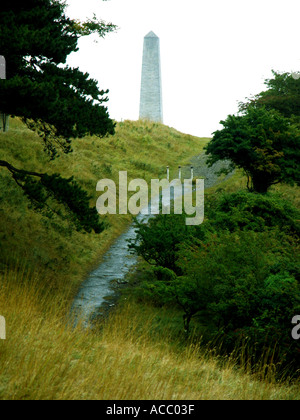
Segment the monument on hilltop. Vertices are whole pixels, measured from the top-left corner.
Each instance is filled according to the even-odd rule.
[[[162,96],[161,75],[160,52],[160,40],[152,31],[146,35],[144,39],[142,73],[141,83],[140,102],[140,106],[139,119],[148,119],[155,122],[163,122]]]

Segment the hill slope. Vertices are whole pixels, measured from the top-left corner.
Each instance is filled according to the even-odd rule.
[[[73,153],[65,155],[54,161],[49,162],[43,148],[40,138],[29,130],[17,119],[12,119],[9,133],[0,133],[0,158],[6,160],[16,167],[38,172],[59,173],[64,177],[74,176],[76,180],[92,197],[91,206],[95,206],[97,197],[96,185],[99,180],[105,178],[113,179],[118,184],[119,171],[128,171],[128,179],[143,178],[148,182],[151,178],[165,177],[166,165],[170,165],[171,175],[180,164],[187,163],[192,156],[200,153],[207,140],[182,134],[171,128],[159,124],[126,121],[118,124],[115,135],[101,139],[90,137],[73,141]],[[75,286],[74,290],[85,275],[100,259],[114,239],[121,233],[131,220],[131,215],[109,215],[103,218],[108,222],[108,227],[101,235],[91,234],[82,234],[74,231],[66,221],[59,217],[47,218],[29,209],[30,204],[5,168],[0,168],[0,203],[1,219],[0,242],[1,246],[0,261],[0,269],[10,266],[14,267],[16,263],[24,265],[31,270],[44,271],[50,282],[59,288],[66,284]]]
[[[7,341],[0,341],[0,399],[300,399],[299,388],[262,380],[236,370],[233,359],[222,364],[193,345],[184,345],[168,338],[168,325],[160,325],[161,313],[145,305],[131,304],[123,306],[96,333],[68,328],[66,315],[72,299],[85,275],[100,259],[114,239],[130,223],[130,216],[111,216],[107,218],[108,228],[100,235],[73,232],[66,220],[56,217],[50,219],[28,208],[29,203],[4,169],[0,169],[0,207],[1,217],[0,246],[0,312],[7,320]],[[25,128],[21,122],[14,118],[9,133],[0,133],[0,156],[18,167],[51,173],[60,172],[66,177],[73,175],[92,196],[91,205],[95,205],[97,180],[107,177],[117,181],[119,171],[127,170],[130,178],[150,179],[164,176],[166,166],[170,165],[172,177],[178,165],[188,163],[192,157],[200,153],[207,139],[200,139],[182,134],[173,129],[157,124],[127,121],[118,125],[116,135],[102,140],[90,137],[74,142],[74,152],[53,162],[48,162],[38,137]],[[171,326],[177,314],[170,312],[164,315]]]

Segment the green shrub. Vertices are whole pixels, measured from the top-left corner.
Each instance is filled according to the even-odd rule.
[[[176,264],[178,245],[186,241],[191,232],[185,224],[185,218],[181,215],[157,215],[156,217],[152,218],[146,224],[135,219],[136,232],[137,234],[135,240],[130,241],[129,246],[131,250],[141,256],[150,264],[156,267],[161,267],[170,269],[179,274],[179,270]],[[160,271],[155,272],[160,276]]]
[[[259,355],[267,348],[272,348],[276,346],[276,358],[282,363],[293,362],[300,368],[299,345],[291,339],[291,320],[293,316],[300,313],[300,283],[295,279],[299,277],[299,266],[296,270],[299,252],[299,248],[295,239],[288,237],[276,230],[267,232],[237,231],[233,233],[221,233],[217,236],[211,236],[211,241],[201,246],[187,249],[183,248],[180,255],[181,269],[185,275],[184,279],[192,284],[198,279],[195,295],[199,294],[199,290],[205,290],[205,300],[199,301],[200,321],[210,327],[208,339],[212,339],[217,336],[221,336],[223,344],[228,351],[232,350],[240,339],[248,340],[249,345],[256,347],[251,356]]]
[[[267,193],[263,195],[255,193],[251,193],[244,191],[240,191],[232,194],[224,194],[218,199],[208,199],[206,210],[210,223],[216,231],[227,229],[232,232],[237,229],[259,231],[261,232],[269,228],[278,227],[288,233],[292,233],[299,236],[300,232],[300,228],[299,224],[300,218],[300,211],[278,194]]]

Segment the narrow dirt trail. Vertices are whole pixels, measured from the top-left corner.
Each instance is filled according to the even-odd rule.
[[[130,270],[137,264],[137,257],[131,254],[128,248],[128,240],[134,239],[136,235],[134,225],[131,225],[127,231],[120,235],[105,255],[102,262],[97,269],[93,271],[83,283],[78,293],[73,302],[71,314],[74,323],[77,324],[80,320],[83,325],[87,327],[93,319],[107,309],[107,297],[114,294],[113,284],[122,284]],[[215,173],[225,166],[229,166],[227,162],[218,162],[210,168],[205,164],[206,157],[203,153],[191,159],[191,165],[193,165],[195,178],[205,178],[205,188],[209,188],[224,181],[224,178],[220,179]],[[190,167],[182,167],[182,179],[190,178]],[[153,216],[149,215],[140,214],[137,219],[146,221]],[[230,174],[225,179],[232,175]]]

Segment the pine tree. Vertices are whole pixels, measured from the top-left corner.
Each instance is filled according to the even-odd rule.
[[[78,68],[71,68],[65,64],[69,54],[78,50],[78,41],[80,37],[95,33],[102,37],[117,28],[113,25],[97,20],[96,16],[84,22],[68,18],[65,13],[65,4],[57,0],[27,0],[23,2],[13,1],[1,3],[0,16],[0,54],[4,56],[6,61],[6,80],[0,80],[0,110],[2,114],[19,116],[30,129],[37,132],[44,143],[44,147],[51,159],[58,157],[60,153],[70,153],[72,139],[81,138],[88,134],[100,137],[114,133],[115,123],[110,119],[106,106],[108,90],[100,90],[96,81],[90,78],[89,74],[81,72]],[[53,176],[27,171],[13,166],[8,162],[0,159],[0,166],[5,167],[30,200],[39,208],[45,207],[49,196],[68,209],[77,229],[99,232],[104,229],[95,210],[88,207],[89,197],[73,179],[64,180],[59,174]]]

